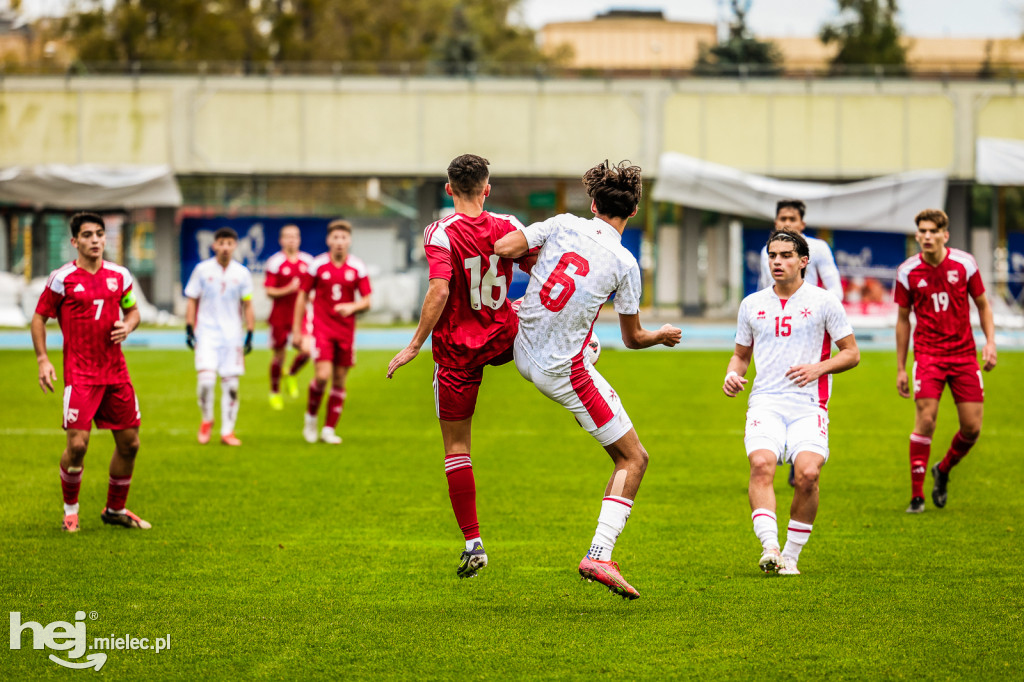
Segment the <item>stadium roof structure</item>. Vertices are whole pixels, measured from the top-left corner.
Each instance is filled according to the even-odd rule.
[[[786,198],[801,199],[807,204],[807,212],[814,226],[861,231],[911,233],[915,230],[914,216],[924,206],[944,206],[948,179],[945,171],[933,170],[913,171],[842,184],[782,180],[744,172],[735,168],[668,151],[660,156],[658,177],[652,194],[653,199],[736,216],[774,220],[776,201]]]
[[[92,164],[70,165],[50,164],[31,166],[17,166],[0,169],[0,202],[35,205],[49,208],[73,210],[147,207],[177,207],[182,205],[182,193],[169,166],[109,166]]]

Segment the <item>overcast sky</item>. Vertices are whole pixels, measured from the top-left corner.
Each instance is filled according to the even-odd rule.
[[[1024,32],[1024,0],[900,0],[900,21],[906,33],[916,36],[1018,37]],[[661,9],[672,20],[714,22],[729,4],[726,0],[587,0],[522,0],[522,20],[531,27],[538,28],[551,21],[587,20],[611,7]],[[814,36],[825,21],[835,16],[836,0],[753,0],[748,20],[755,33],[765,36]],[[22,0],[22,6],[29,17],[58,13],[69,4],[69,0]],[[0,7],[9,6],[11,0],[0,0]]]

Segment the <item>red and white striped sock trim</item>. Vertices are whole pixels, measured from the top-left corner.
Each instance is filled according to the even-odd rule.
[[[460,454],[455,455],[450,455],[445,457],[445,473],[448,475],[456,471],[466,468],[471,468],[472,464],[470,455]]]
[[[82,481],[83,470],[73,473],[67,471],[62,467],[60,467],[60,477],[62,481],[69,483],[78,483]]]
[[[910,441],[916,443],[927,445],[932,444],[932,438],[924,436],[914,433],[910,434]]]
[[[109,477],[109,485],[122,486],[127,486],[131,484],[132,478],[130,475],[129,477],[121,478]]]
[[[607,496],[603,498],[603,501],[609,501],[616,502],[625,506],[631,509],[633,505],[633,501],[623,497],[613,496]]]

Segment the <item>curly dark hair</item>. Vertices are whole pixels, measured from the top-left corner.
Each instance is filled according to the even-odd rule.
[[[471,198],[478,195],[487,183],[489,177],[488,160],[482,157],[471,154],[463,154],[452,160],[447,170],[448,181],[454,194],[462,198]]]
[[[809,245],[805,238],[797,232],[785,229],[781,229],[772,231],[766,243],[766,247],[775,241],[784,241],[793,244],[798,257],[809,257]],[[805,277],[806,266],[800,270],[801,278]]]
[[[599,214],[615,218],[630,218],[637,207],[642,194],[641,168],[625,160],[613,167],[607,160],[586,171],[582,181],[588,194],[594,201]]]

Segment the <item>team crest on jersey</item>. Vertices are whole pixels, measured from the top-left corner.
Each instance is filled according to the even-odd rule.
[[[325,272],[322,275],[322,279],[326,280],[330,277],[329,273]]]
[[[947,272],[948,282],[952,284],[957,284],[959,280],[959,275],[958,271],[951,270]]]
[[[806,319],[812,315],[812,311],[808,308],[804,307],[800,312],[801,316]]]
[[[110,291],[115,292],[117,291],[117,279],[113,277],[110,277],[106,279],[107,286]]]
[[[350,270],[345,273],[345,280],[349,282],[350,282],[354,281],[355,277],[355,273]]]

